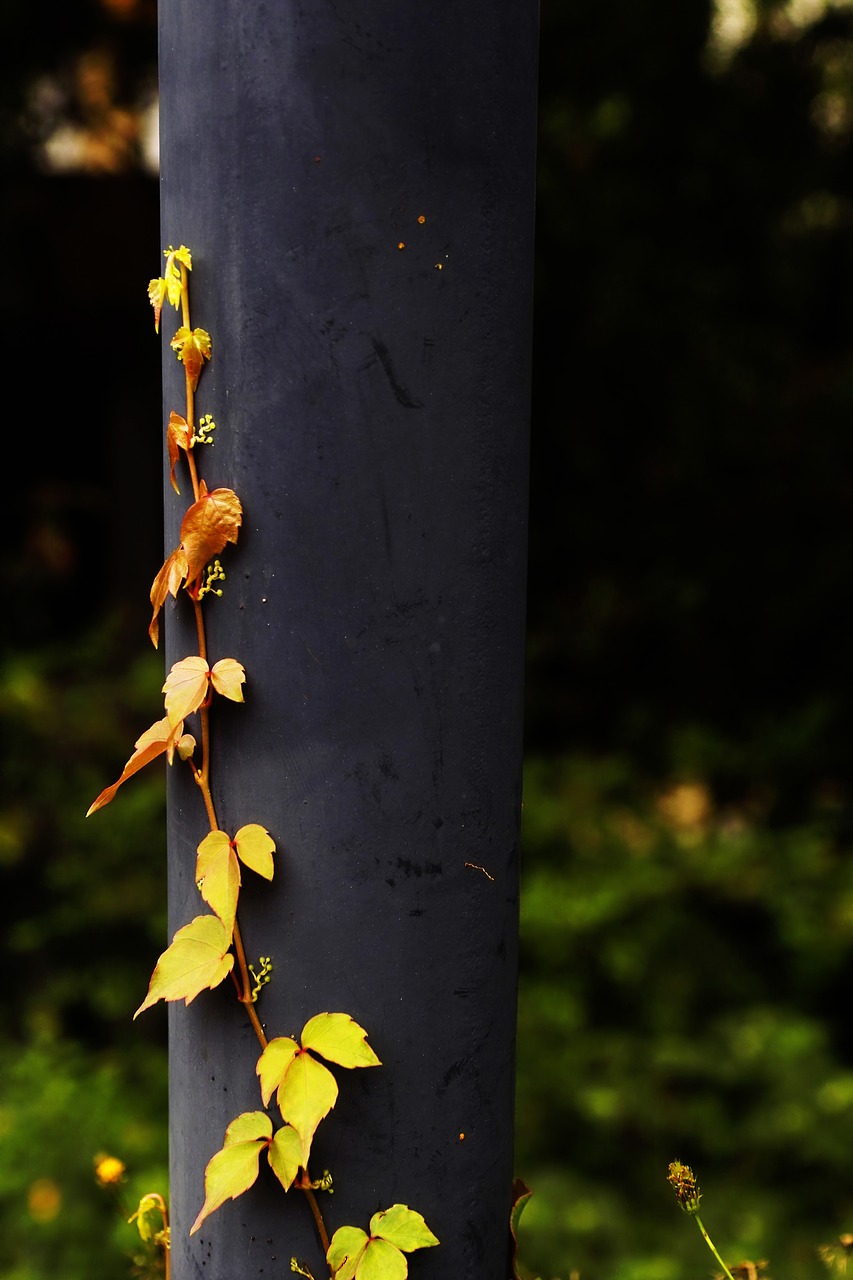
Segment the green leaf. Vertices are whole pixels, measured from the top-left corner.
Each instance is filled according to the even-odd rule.
[[[247,824],[239,829],[234,838],[234,845],[237,855],[244,864],[267,880],[272,880],[274,871],[272,855],[276,847],[267,830],[259,824]]]
[[[329,1070],[311,1057],[307,1051],[299,1050],[290,1065],[278,1090],[277,1099],[283,1118],[292,1125],[299,1135],[302,1143],[302,1166],[307,1167],[313,1136],[320,1122],[334,1105],[338,1095],[337,1083]]]
[[[381,1238],[371,1238],[367,1245],[355,1271],[356,1280],[404,1280],[408,1273],[408,1265],[404,1254],[394,1245]]]
[[[209,833],[198,846],[195,876],[200,891],[204,899],[220,919],[230,935],[233,931],[241,881],[238,861],[227,833],[216,830]]]
[[[183,999],[187,1005],[203,990],[215,987],[222,982],[233,967],[234,957],[229,952],[231,934],[216,916],[201,915],[176,932],[170,946],[160,957],[151,979],[147,996],[134,1015],[134,1020],[144,1010],[162,999],[168,1001]]]
[[[335,1280],[351,1280],[355,1275],[358,1264],[369,1241],[369,1237],[361,1228],[345,1226],[335,1231],[326,1256],[329,1267],[335,1276]]]
[[[278,1037],[268,1042],[257,1063],[256,1072],[259,1077],[264,1105],[268,1105],[272,1095],[280,1086],[299,1048],[295,1040],[289,1037]]]
[[[402,1204],[395,1204],[388,1209],[375,1213],[370,1221],[370,1234],[374,1237],[380,1237],[408,1253],[419,1248],[437,1245],[439,1241],[426,1225],[423,1216]]]
[[[287,1125],[276,1131],[268,1151],[268,1157],[271,1168],[286,1191],[290,1188],[302,1163],[302,1142],[293,1126]]]
[[[366,1041],[367,1032],[348,1015],[341,1013],[321,1013],[311,1018],[304,1026],[301,1039],[302,1046],[330,1061],[347,1068],[367,1067],[381,1065],[380,1061]]]
[[[511,1264],[512,1268],[512,1280],[522,1280],[518,1265],[518,1252],[519,1248],[518,1233],[518,1228],[522,1213],[532,1195],[532,1191],[519,1177],[513,1181],[510,1225],[512,1244]]]
[[[258,1177],[260,1150],[267,1145],[272,1134],[272,1122],[261,1111],[240,1115],[227,1128],[224,1147],[212,1157],[205,1168],[205,1202],[190,1230],[190,1235],[195,1233],[207,1217],[228,1199],[233,1199],[242,1194],[252,1186]],[[241,1138],[240,1134],[254,1134],[252,1138]]]

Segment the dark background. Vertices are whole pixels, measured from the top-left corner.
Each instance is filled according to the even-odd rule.
[[[816,1249],[853,1225],[853,1035],[850,1018],[853,877],[849,747],[853,322],[853,10],[759,2],[737,39],[724,40],[705,0],[545,0],[542,11],[518,1130],[518,1170],[536,1190],[526,1215],[522,1257],[539,1276],[663,1280],[714,1269],[664,1182],[669,1159],[693,1162],[705,1190],[702,1215],[728,1261],[769,1258],[772,1277],[826,1274]],[[160,353],[144,291],[160,260],[157,180],[146,136],[155,87],[156,11],[146,0],[30,5],[8,0],[0,15],[0,114],[7,444],[0,705],[3,741],[0,811],[0,958],[5,1014],[0,1035],[0,1271],[16,1280],[124,1275],[134,1236],[92,1177],[92,1157],[108,1148],[128,1163],[127,1198],[165,1180],[165,1017],[129,1022],[165,936],[162,777],[140,777],[102,821],[82,819],[88,803],[117,773],[158,702],[162,660],[147,647],[148,588],[162,557]]]

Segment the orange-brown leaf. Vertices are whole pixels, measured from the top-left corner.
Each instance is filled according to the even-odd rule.
[[[190,446],[191,433],[187,420],[172,410],[167,428],[167,444],[170,467],[170,480],[175,493],[180,493],[175,474],[175,469],[181,450],[188,453]]]
[[[153,609],[153,614],[149,629],[149,635],[155,648],[159,645],[159,613],[169,592],[175,597],[181,585],[187,576],[187,557],[183,547],[179,546],[169,556],[156,576],[151,588],[150,597]]]
[[[186,554],[187,566],[186,575],[188,582],[193,582],[203,570],[206,564],[223,550],[227,542],[236,543],[242,520],[242,506],[235,492],[227,488],[219,488],[205,493],[187,510],[181,525],[181,544]]]
[[[182,734],[183,724],[172,725],[166,717],[153,725],[140,736],[135,745],[135,751],[125,766],[119,779],[100,793],[87,812],[87,817],[110,802],[121,785],[150,762],[165,753],[171,763],[173,756],[175,744]]]

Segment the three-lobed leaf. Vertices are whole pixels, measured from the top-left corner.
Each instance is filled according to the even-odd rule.
[[[366,1041],[366,1032],[348,1015],[340,1013],[323,1013],[312,1018],[304,1025],[300,1046],[291,1037],[277,1037],[268,1043],[257,1063],[263,1101],[266,1106],[274,1092],[277,1096],[277,1102],[283,1117],[299,1134],[302,1145],[302,1164],[307,1166],[314,1134],[320,1122],[334,1105],[338,1095],[337,1084],[331,1072],[311,1055],[318,1054],[327,1060],[348,1068],[380,1065],[380,1061]]]
[[[408,1264],[404,1255],[417,1249],[437,1245],[439,1241],[426,1225],[422,1215],[401,1204],[397,1204],[375,1214],[370,1221],[370,1235],[356,1227],[341,1227],[333,1234],[327,1254],[327,1261],[335,1280],[404,1280],[408,1273]]]
[[[215,915],[201,915],[177,931],[171,944],[159,959],[151,979],[147,996],[134,1015],[134,1020],[143,1011],[160,1000],[171,1001],[183,999],[187,1005],[203,990],[213,988],[220,984],[232,969],[235,957],[230,953],[231,933]]]

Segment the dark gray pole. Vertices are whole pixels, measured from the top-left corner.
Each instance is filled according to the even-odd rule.
[[[414,1280],[506,1280],[511,1189],[530,344],[537,6],[534,0],[268,0],[163,0],[160,9],[163,242],[192,248],[192,321],[213,334],[213,360],[201,378],[197,408],[217,419],[216,446],[201,456],[206,482],[236,489],[246,512],[238,546],[224,553],[225,596],[206,607],[211,660],[233,656],[247,667],[246,706],[214,705],[213,787],[222,828],[263,823],[280,848],[272,887],[246,873],[239,915],[250,956],[272,955],[275,975],[257,1007],[269,1035],[296,1035],[314,1012],[345,1011],[366,1027],[382,1068],[338,1073],[340,1100],[315,1137],[311,1171],[332,1170],[336,1193],[320,1197],[330,1232],[400,1201],[420,1211],[442,1244],[409,1257]],[[191,1239],[187,1232],[203,1200],[202,1172],[233,1116],[262,1106],[254,1076],[258,1045],[228,983],[170,1011],[173,1262],[175,1280],[288,1276],[294,1254],[321,1280],[325,1272],[304,1196],[283,1193],[266,1170],[254,1189],[216,1212]],[[207,830],[201,801],[185,770],[170,770],[170,912],[173,931],[204,909],[193,883],[195,847]],[[167,621],[167,662],[197,651],[190,612],[183,599]],[[182,370],[166,358],[166,410],[182,410]],[[167,550],[173,548],[184,505],[166,488]]]

